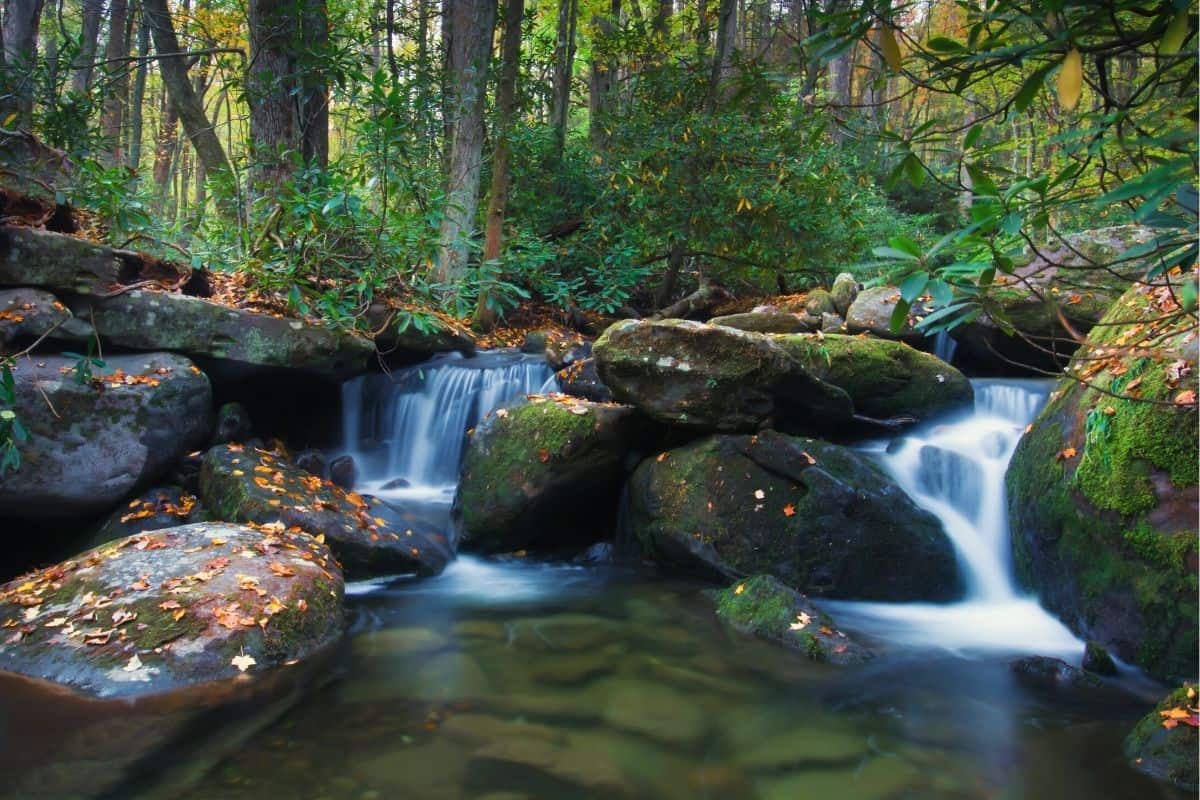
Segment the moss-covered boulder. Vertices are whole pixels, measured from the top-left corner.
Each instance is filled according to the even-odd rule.
[[[929,313],[930,307],[920,300],[913,302],[905,322],[898,331],[891,330],[891,318],[901,297],[900,289],[889,286],[880,286],[863,290],[857,294],[845,313],[846,329],[851,334],[865,333],[881,338],[898,340],[912,343],[921,341],[926,336],[915,327],[922,317]]]
[[[973,400],[973,390],[969,381],[958,370],[934,356],[897,341],[873,338],[832,334],[779,336],[775,339],[813,375],[846,391],[860,414],[880,419],[908,415],[921,420],[952,408],[969,406]]]
[[[138,272],[138,266],[132,267],[113,249],[68,235],[12,226],[0,226],[0,286],[32,286],[85,294],[102,294]]]
[[[316,653],[339,638],[343,629],[343,576],[328,549],[308,535],[219,524],[195,524],[124,538],[0,586],[0,670],[58,683],[84,694],[103,697],[126,697],[154,694],[248,673],[252,675]]]
[[[796,649],[811,659],[838,664],[862,663],[874,656],[871,651],[853,641],[837,628],[832,618],[814,605],[807,597],[785,585],[771,575],[756,575],[712,593],[718,616],[737,630]]]
[[[846,393],[812,376],[779,345],[766,335],[682,320],[644,321],[627,320],[611,326],[595,343],[594,352],[600,376],[619,402],[628,403],[659,422],[694,429],[724,431],[752,430],[770,421],[801,421],[809,427],[839,424],[849,419],[854,409]]]
[[[200,497],[210,518],[231,522],[267,524],[281,523],[286,527],[324,538],[345,569],[347,575],[356,578],[382,574],[414,573],[428,576],[439,573],[453,556],[453,543],[447,533],[414,514],[392,507],[377,498],[367,497],[343,489],[294,465],[283,453],[232,444],[213,447],[204,456],[199,483]]]
[[[1134,769],[1194,794],[1200,787],[1200,776],[1198,772],[1197,754],[1200,743],[1197,726],[1200,722],[1197,710],[1200,705],[1195,686],[1185,685],[1171,693],[1137,724],[1125,740],[1124,747],[1126,757]]]
[[[710,324],[723,326],[745,331],[764,333],[799,333],[813,330],[807,318],[801,315],[783,311],[771,310],[773,311],[750,312],[714,317],[709,320]]]
[[[562,554],[578,551],[612,532],[625,459],[632,448],[637,421],[630,406],[596,403],[564,395],[534,396],[528,404],[495,411],[476,429],[469,444],[454,507],[454,518],[461,531],[463,549],[485,552],[508,552],[530,548]]]
[[[916,506],[875,464],[853,450],[824,442],[765,431],[757,435],[711,436],[642,461],[629,482],[629,522],[632,533],[648,555],[664,564],[724,581],[756,574],[772,574],[794,589],[816,596],[897,601],[925,600],[946,601],[961,596],[962,588],[952,544],[936,518]]]
[[[93,335],[92,327],[87,322],[74,318],[68,308],[52,294],[36,289],[21,288],[0,292],[0,345],[34,340],[44,336],[51,339],[70,341],[85,341]]]
[[[1197,438],[1195,317],[1180,312],[1166,287],[1141,287],[1129,290],[1094,331],[1047,405],[1020,443],[1009,466],[1007,482],[1015,564],[1020,578],[1038,593],[1043,603],[1082,637],[1100,642],[1121,658],[1163,678],[1195,676],[1197,666]]]
[[[844,318],[853,302],[857,297],[861,289],[860,285],[852,274],[844,272],[838,274],[832,284],[830,292],[838,315]]]
[[[104,343],[135,349],[167,349],[252,366],[286,368],[316,374],[332,380],[340,380],[365,370],[375,350],[371,340],[311,322],[226,306],[183,294],[135,290],[107,299],[78,298],[70,302],[76,316],[91,321]]]
[[[14,411],[30,438],[19,445],[20,468],[0,476],[0,515],[29,519],[71,519],[109,510],[134,490],[157,479],[187,451],[207,441],[212,422],[212,396],[208,378],[187,359],[173,354],[153,354],[109,356],[104,369],[94,367],[93,377],[80,384],[75,372],[76,361],[69,357],[46,355],[19,360],[13,369],[17,399]]]
[[[588,357],[565,366],[555,374],[559,389],[563,393],[596,402],[607,403],[613,401],[612,391],[601,381],[594,357]]]

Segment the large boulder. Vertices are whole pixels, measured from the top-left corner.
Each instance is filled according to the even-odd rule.
[[[833,282],[830,292],[838,315],[845,317],[851,305],[858,295],[861,289],[860,285],[852,274],[844,272],[838,274]]]
[[[891,329],[891,320],[901,296],[899,288],[888,286],[879,286],[863,290],[857,294],[845,313],[845,321],[848,332],[853,334],[864,333],[881,338],[898,340],[913,343],[921,341],[926,335],[915,327],[930,310],[929,306],[920,300],[914,301],[904,323],[897,332]]]
[[[725,327],[680,320],[646,321],[625,320],[609,327],[593,346],[599,375],[619,402],[628,403],[659,422],[687,428],[720,431],[750,431],[771,421],[793,423],[811,428],[842,423],[851,417],[854,407],[846,393],[816,378],[768,336]]]
[[[268,524],[279,523],[325,539],[343,566],[347,575],[356,578],[399,573],[438,574],[453,556],[454,546],[448,535],[420,517],[376,499],[345,490],[292,464],[284,454],[230,443],[211,448],[204,456],[200,477],[200,497],[210,517],[230,522]]]
[[[13,226],[0,226],[0,286],[34,286],[83,294],[102,294],[137,274],[139,266],[132,266],[118,251],[72,236]]]
[[[80,383],[73,372],[76,362],[70,357],[46,355],[17,361],[13,371],[16,393],[15,414],[30,436],[18,448],[21,460],[20,468],[0,476],[0,516],[42,520],[81,517],[112,508],[133,490],[158,478],[185,453],[207,440],[212,422],[212,396],[208,378],[186,358],[172,354],[155,354],[108,356],[106,369],[95,368],[93,379]]]
[[[1197,565],[1196,522],[1198,513],[1197,424],[1197,348],[1194,316],[1180,311],[1167,287],[1139,286],[1128,291],[1093,332],[1048,403],[1020,443],[1006,473],[1015,565],[1020,579],[1039,594],[1042,602],[1083,638],[1097,641],[1121,657],[1162,678],[1195,676],[1197,665]]]
[[[951,334],[958,343],[957,360],[988,372],[1013,372],[1014,363],[1044,368],[1060,368],[1079,346],[1078,333],[1088,333],[1135,277],[1146,269],[1139,260],[1121,262],[1122,255],[1130,248],[1153,239],[1153,230],[1136,226],[1119,226],[1070,234],[1061,241],[1028,254],[1010,275],[998,275],[985,298],[983,313],[970,322],[954,329]]]
[[[812,327],[805,317],[798,314],[772,310],[770,311],[750,312],[714,317],[709,320],[710,324],[734,328],[739,330],[763,333],[797,333],[811,331]]]
[[[873,657],[871,651],[858,644],[837,628],[832,618],[814,605],[808,598],[769,575],[756,575],[713,593],[718,617],[740,631],[799,650],[812,660],[841,664],[861,663]]]
[[[592,402],[564,395],[534,396],[528,404],[497,410],[475,429],[466,454],[454,510],[456,522],[460,527],[464,549],[488,552],[510,552],[529,548],[561,553],[578,551],[611,532],[625,461],[633,443],[636,421],[632,407]]]
[[[285,368],[318,374],[332,380],[339,380],[365,370],[375,348],[368,339],[310,322],[225,306],[203,299],[175,293],[134,290],[106,299],[77,298],[70,303],[77,317],[90,320],[104,343],[134,349],[167,349],[247,365]]]
[[[841,335],[791,335],[776,337],[777,341],[813,375],[846,391],[852,400],[856,411],[866,416],[885,418],[910,415],[922,420],[954,407],[969,406],[973,399],[973,390],[969,381],[958,370],[934,356],[893,340]]]
[[[962,587],[953,546],[936,518],[916,506],[875,464],[853,450],[824,442],[765,431],[757,435],[712,436],[642,461],[629,482],[629,526],[645,553],[667,565],[727,581],[755,574],[772,574],[794,589],[817,596],[894,601],[949,601],[961,595]]]
[[[51,339],[73,341],[85,341],[95,333],[87,322],[74,318],[66,306],[50,293],[36,289],[20,288],[0,292],[0,345],[19,341],[35,340],[44,336]]]
[[[1186,685],[1172,692],[1138,723],[1127,737],[1124,744],[1125,755],[1134,769],[1171,784],[1194,795],[1197,791],[1200,778],[1197,762],[1197,750],[1200,743],[1198,728],[1200,717],[1196,711],[1200,703],[1195,685]]]
[[[196,496],[177,486],[163,486],[148,490],[111,513],[97,530],[91,541],[94,547],[119,539],[145,532],[205,521],[203,508],[197,501]]]
[[[65,686],[83,694],[102,697],[132,697],[177,690],[200,683],[232,678],[248,670],[253,674],[312,655],[339,639],[343,629],[342,575],[329,550],[310,536],[219,524],[197,524],[140,534],[122,539],[0,586],[0,669]]]
[[[565,366],[555,374],[559,389],[563,393],[596,402],[607,403],[613,401],[612,391],[601,381],[594,357],[588,357]]]

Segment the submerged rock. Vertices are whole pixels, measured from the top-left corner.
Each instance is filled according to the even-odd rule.
[[[1060,659],[1042,656],[1029,656],[1013,660],[1009,664],[1010,670],[1019,683],[1034,689],[1054,691],[1087,692],[1103,689],[1104,683],[1095,676],[1071,665]]]
[[[1086,671],[1105,676],[1115,676],[1117,672],[1116,664],[1106,649],[1097,642],[1089,641],[1085,647],[1085,651],[1081,665]]]
[[[869,417],[888,418],[907,415],[923,420],[946,410],[970,405],[974,395],[970,382],[961,372],[932,355],[915,349],[902,342],[858,336],[834,335],[792,335],[775,337],[777,341],[813,375],[847,392],[852,400],[856,411]]]
[[[310,656],[337,640],[343,631],[342,574],[327,548],[305,534],[265,533],[245,527],[220,524],[198,524],[150,532],[122,539],[0,586],[0,615],[5,632],[0,641],[0,669],[58,683],[89,695],[103,697],[147,695],[262,671]]]
[[[559,395],[533,398],[531,403],[493,412],[473,433],[465,458],[454,509],[455,519],[461,526],[464,549],[493,553],[533,548],[562,553],[576,551],[611,532],[624,461],[633,444],[635,421],[631,407],[596,403]]]
[[[852,664],[869,660],[873,655],[869,650],[851,640],[835,626],[834,621],[804,596],[769,575],[756,575],[714,593],[718,616],[740,631],[799,650],[811,659],[838,664]]]
[[[853,450],[824,442],[766,431],[754,436],[711,436],[643,461],[629,481],[630,529],[647,554],[664,564],[728,581],[756,574],[771,574],[796,590],[819,596],[896,601],[956,599],[963,592],[953,547],[937,518],[917,507],[875,464]]]
[[[595,344],[594,350],[600,376],[618,401],[636,406],[641,412],[662,423],[703,430],[728,431],[752,430],[771,420],[801,420],[808,426],[842,423],[853,414],[853,406],[845,392],[814,377],[769,336],[683,320],[643,321],[627,320],[609,327]]]
[[[19,448],[21,463],[18,469],[0,476],[0,515],[36,520],[67,519],[109,510],[136,488],[160,478],[184,453],[206,441],[212,424],[211,389],[206,376],[184,357],[170,353],[109,356],[105,370],[95,366],[93,379],[80,384],[75,375],[76,359],[51,354],[18,361],[13,370],[16,393],[15,414],[30,436]]]
[[[1169,316],[1175,303],[1166,287],[1140,286],[1129,290],[1098,326],[1045,407],[1017,447],[1006,476],[1015,567],[1019,578],[1038,593],[1042,603],[1081,637],[1099,642],[1121,658],[1161,678],[1195,676],[1197,665],[1197,563],[1196,522],[1198,514],[1197,417],[1197,346],[1192,315]]]
[[[1125,755],[1133,768],[1159,780],[1171,783],[1184,791],[1195,793],[1200,783],[1197,761],[1197,751],[1200,744],[1197,727],[1197,707],[1199,703],[1195,687],[1189,685],[1177,689],[1161,701],[1156,708],[1144,717],[1127,737],[1124,744]]]
[[[135,349],[167,349],[253,367],[279,367],[314,374],[329,380],[341,380],[365,370],[375,348],[370,340],[321,325],[218,304],[204,299],[172,293],[136,290],[106,299],[79,298],[70,304],[77,316],[91,321],[104,343]]]
[[[412,573],[429,576],[440,572],[454,555],[453,544],[447,535],[419,517],[372,498],[346,491],[329,481],[307,473],[276,453],[235,445],[221,445],[206,452],[200,478],[200,496],[211,517],[231,522],[280,523],[286,528],[296,528],[314,536],[323,536],[349,576],[357,578],[381,574]]]

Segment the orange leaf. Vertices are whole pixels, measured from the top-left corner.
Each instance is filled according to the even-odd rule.
[[[789,503],[783,507],[783,514],[787,517],[791,517],[795,515],[796,511],[794,505]]]
[[[1197,393],[1193,390],[1186,390],[1186,391],[1179,393],[1175,398],[1174,402],[1179,405],[1193,405],[1197,404]]]
[[[1061,460],[1067,460],[1075,457],[1077,453],[1076,448],[1070,447],[1061,451],[1056,454],[1056,459]]]

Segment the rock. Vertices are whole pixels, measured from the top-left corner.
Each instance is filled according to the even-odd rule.
[[[1031,656],[1012,660],[1009,664],[1010,670],[1019,683],[1033,689],[1055,691],[1088,692],[1102,689],[1104,685],[1100,679],[1059,659],[1041,656]]]
[[[0,185],[9,191],[31,196],[49,206],[57,205],[56,193],[67,189],[78,182],[78,170],[65,152],[46,145],[29,133],[21,130],[0,130]],[[5,215],[9,217],[13,213],[5,209]]]
[[[846,324],[844,318],[836,314],[822,313],[820,329],[823,333],[844,333]]]
[[[703,739],[710,729],[710,719],[707,713],[689,697],[668,685],[625,676],[606,678],[597,690],[607,698],[602,711],[602,719],[615,729],[637,734],[670,746],[694,745]]]
[[[869,417],[884,418],[909,415],[921,420],[957,407],[971,406],[974,395],[970,382],[961,372],[937,358],[898,341],[842,335],[792,335],[775,337],[777,341],[814,376],[847,392],[858,412]]]
[[[839,310],[831,293],[823,289],[817,288],[807,292],[804,308],[808,315],[820,319],[826,314],[838,314]]]
[[[328,549],[307,535],[285,533],[267,534],[244,527],[220,524],[197,524],[140,534],[117,541],[0,586],[0,619],[15,621],[0,641],[0,669],[64,685],[78,692],[99,697],[142,696],[240,676],[239,663],[252,675],[316,653],[336,641],[343,631],[342,576]]]
[[[1044,369],[1060,369],[1079,346],[1077,338],[1061,324],[1065,318],[1075,332],[1087,334],[1133,280],[1143,275],[1148,266],[1138,259],[1114,264],[1128,248],[1152,240],[1154,231],[1136,226],[1121,226],[1069,234],[1064,240],[1028,256],[1025,263],[1015,267],[1011,276],[999,275],[987,295],[983,313],[973,321],[957,327],[950,333],[959,345],[955,359],[992,374],[1014,372],[1014,362]],[[1012,324],[1023,336],[1010,335],[1000,319]]]
[[[408,488],[411,486],[411,482],[404,478],[395,478],[384,483],[380,488],[381,491],[391,491],[404,488]]]
[[[249,411],[239,402],[230,402],[222,405],[217,412],[212,442],[213,445],[229,443],[246,442],[251,436],[253,431]]]
[[[896,601],[949,601],[963,593],[953,547],[936,517],[918,508],[877,466],[853,450],[824,442],[765,431],[755,436],[712,436],[643,461],[629,481],[629,525],[645,552],[663,564],[726,581],[768,573],[794,589],[819,596]]]
[[[110,515],[98,530],[91,542],[96,546],[140,533],[185,525],[204,521],[203,509],[198,503],[196,497],[175,486],[166,486],[148,490],[132,501],[120,507]]]
[[[608,403],[613,401],[612,393],[600,378],[594,358],[590,357],[571,364],[558,371],[555,375],[559,385],[559,390],[565,394],[600,403]]]
[[[107,299],[78,298],[69,304],[77,317],[92,321],[103,343],[134,349],[167,349],[251,367],[279,367],[315,375],[328,380],[339,381],[365,370],[374,353],[374,346],[368,339],[298,319],[290,319],[222,305],[199,298],[173,293],[135,290]]]
[[[611,564],[615,562],[615,556],[614,547],[611,542],[597,542],[572,560],[576,563],[592,565]]]
[[[293,463],[300,469],[310,474],[320,478],[328,477],[328,468],[324,454],[320,451],[315,449],[307,449],[297,454],[293,459]]]
[[[200,478],[200,496],[211,516],[234,523],[281,524],[286,528],[294,526],[314,536],[323,536],[349,576],[358,578],[381,574],[414,573],[428,576],[439,573],[453,556],[453,543],[447,535],[417,516],[389,506],[376,498],[365,498],[307,473],[273,453],[224,444],[206,452]]]
[[[77,518],[110,509],[132,491],[161,477],[180,456],[207,440],[212,422],[211,391],[207,377],[182,355],[158,354],[108,356],[106,374],[96,367],[94,379],[81,385],[71,372],[77,362],[73,359],[49,354],[15,363],[16,416],[29,433],[29,440],[19,445],[21,464],[17,470],[0,476],[0,515],[40,520]]]
[[[374,342],[380,354],[389,354],[399,351],[406,362],[440,353],[456,351],[469,356],[475,352],[475,343],[469,332],[457,327],[451,327],[440,319],[428,318],[429,324],[420,326],[413,323],[414,317],[406,311],[394,309],[381,301],[370,305],[365,315],[365,320],[370,330],[377,331]]]
[[[117,251],[72,236],[13,226],[0,226],[0,286],[34,286],[83,294],[100,294],[123,282],[121,277],[129,277],[129,270]]]
[[[1191,314],[1168,318],[1174,302],[1164,287],[1136,286],[1128,291],[1097,327],[1070,367],[1074,377],[1063,380],[1018,446],[1006,474],[1015,568],[1020,581],[1037,592],[1042,603],[1082,638],[1098,642],[1120,658],[1162,679],[1194,676],[1197,668],[1197,566],[1196,521],[1200,512],[1196,450],[1198,431],[1196,407],[1172,402],[1197,392],[1197,350]],[[1149,402],[1110,396],[1132,393]],[[1121,347],[1132,340],[1140,347]]]
[[[493,553],[530,548],[572,552],[610,533],[626,455],[631,447],[635,421],[630,407],[594,403],[558,394],[509,409],[498,409],[477,427],[469,443],[454,507],[454,518],[461,527],[464,549]]]
[[[91,338],[95,333],[87,322],[74,318],[69,310],[53,294],[37,289],[21,288],[0,292],[0,344],[7,344],[19,340],[35,340],[43,336],[57,340],[81,342]]]
[[[709,324],[723,326],[745,331],[765,333],[797,333],[811,330],[808,323],[798,314],[784,312],[772,311],[770,312],[750,312],[714,317],[709,320]]]
[[[1107,650],[1097,642],[1091,641],[1086,643],[1082,664],[1084,670],[1100,675],[1109,676],[1115,676],[1117,672],[1116,665]]]
[[[798,420],[813,426],[837,424],[848,420],[854,410],[848,396],[842,391],[813,377],[770,337],[720,326],[679,320],[623,321],[608,328],[593,347],[600,376],[618,401],[636,406],[641,412],[662,423],[704,430],[729,431],[752,430],[771,420],[783,421]]]
[[[811,659],[839,664],[861,663],[872,658],[873,654],[837,629],[833,620],[802,595],[769,575],[757,575],[713,593],[718,616],[740,631],[799,650]]]
[[[562,331],[550,329],[534,331],[527,334],[519,350],[524,353],[543,356],[551,369],[557,371],[577,360],[588,357],[590,349],[579,336],[566,334]]]
[[[843,317],[847,315],[849,308],[857,297],[861,287],[852,274],[844,272],[838,274],[833,282],[830,292],[837,314]]]
[[[1125,740],[1124,751],[1133,768],[1159,780],[1170,783],[1187,792],[1194,794],[1198,787],[1197,749],[1200,742],[1197,728],[1180,720],[1172,727],[1164,727],[1164,721],[1172,718],[1171,712],[1196,720],[1197,696],[1195,686],[1185,685],[1170,694],[1139,722]]]
[[[914,302],[911,308],[906,322],[899,331],[893,332],[890,327],[890,320],[900,298],[900,291],[897,287],[881,286],[863,290],[859,293],[845,313],[847,331],[852,334],[865,333],[882,338],[899,340],[909,342],[917,342],[925,338],[924,334],[915,327],[916,318],[926,316],[932,310],[928,305],[920,301]]]
[[[357,467],[353,456],[344,455],[336,458],[329,464],[330,479],[335,485],[347,490],[352,490],[357,483]]]

